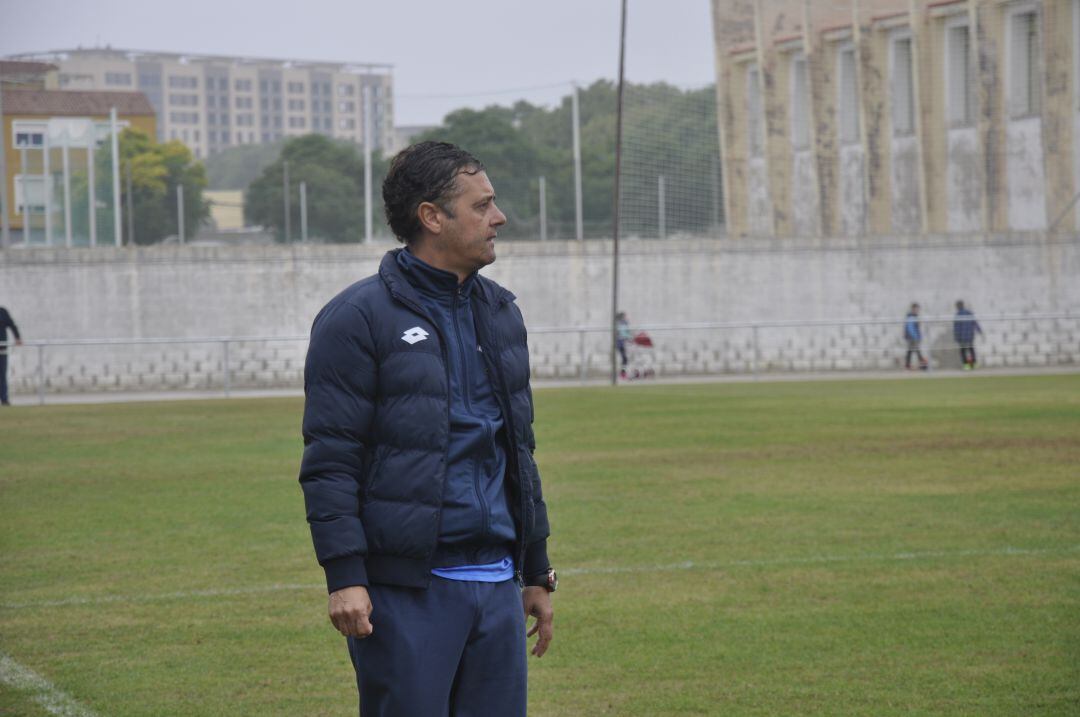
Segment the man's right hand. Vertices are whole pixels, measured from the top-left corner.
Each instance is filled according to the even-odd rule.
[[[373,631],[371,620],[372,606],[367,589],[363,586],[352,586],[341,589],[330,594],[328,607],[329,617],[334,627],[346,637],[364,638],[370,635]]]

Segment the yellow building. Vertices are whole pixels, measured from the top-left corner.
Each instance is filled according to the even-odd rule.
[[[1080,0],[713,0],[719,121],[729,230],[736,235],[904,235],[953,232],[1073,230],[1080,228],[1080,212],[1074,203],[1080,190]]]
[[[210,216],[215,229],[222,231],[235,231],[243,229],[245,225],[243,213],[244,207],[244,194],[242,190],[203,190],[203,196],[210,204]]]
[[[95,153],[109,153],[112,128],[109,115],[115,109],[117,129],[131,126],[154,136],[157,130],[153,107],[141,92],[120,92],[64,91],[45,89],[50,70],[43,72],[39,81],[33,81],[33,73],[23,72],[18,85],[14,80],[22,66],[42,64],[4,62],[0,68],[4,81],[0,86],[3,115],[2,127],[6,169],[3,188],[7,195],[8,219],[13,244],[88,245],[114,242],[112,190],[102,197],[96,188],[103,184],[100,177],[95,183]]]

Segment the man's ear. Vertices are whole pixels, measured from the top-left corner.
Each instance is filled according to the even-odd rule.
[[[421,224],[427,232],[436,235],[441,234],[443,217],[441,211],[434,203],[428,202],[422,202],[417,209],[418,214],[418,218]]]

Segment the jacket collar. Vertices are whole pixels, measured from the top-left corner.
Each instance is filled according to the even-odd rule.
[[[401,269],[397,257],[405,249],[397,248],[387,252],[381,260],[378,273],[393,297],[418,306],[422,305],[419,294]],[[475,273],[471,278],[471,295],[489,305],[495,311],[503,305],[514,301],[517,297],[511,292],[495,282]]]
[[[395,256],[398,265],[406,279],[420,294],[438,299],[444,299],[448,300],[456,294],[470,295],[477,276],[475,271],[459,284],[457,275],[447,271],[432,266],[413,254],[407,248],[397,252]]]

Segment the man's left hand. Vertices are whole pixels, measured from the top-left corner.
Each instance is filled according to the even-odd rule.
[[[531,652],[536,657],[542,657],[547,650],[553,636],[553,611],[549,592],[545,587],[527,586],[522,590],[522,598],[525,615],[535,617],[536,621],[527,634],[527,638],[539,633],[539,637]]]

